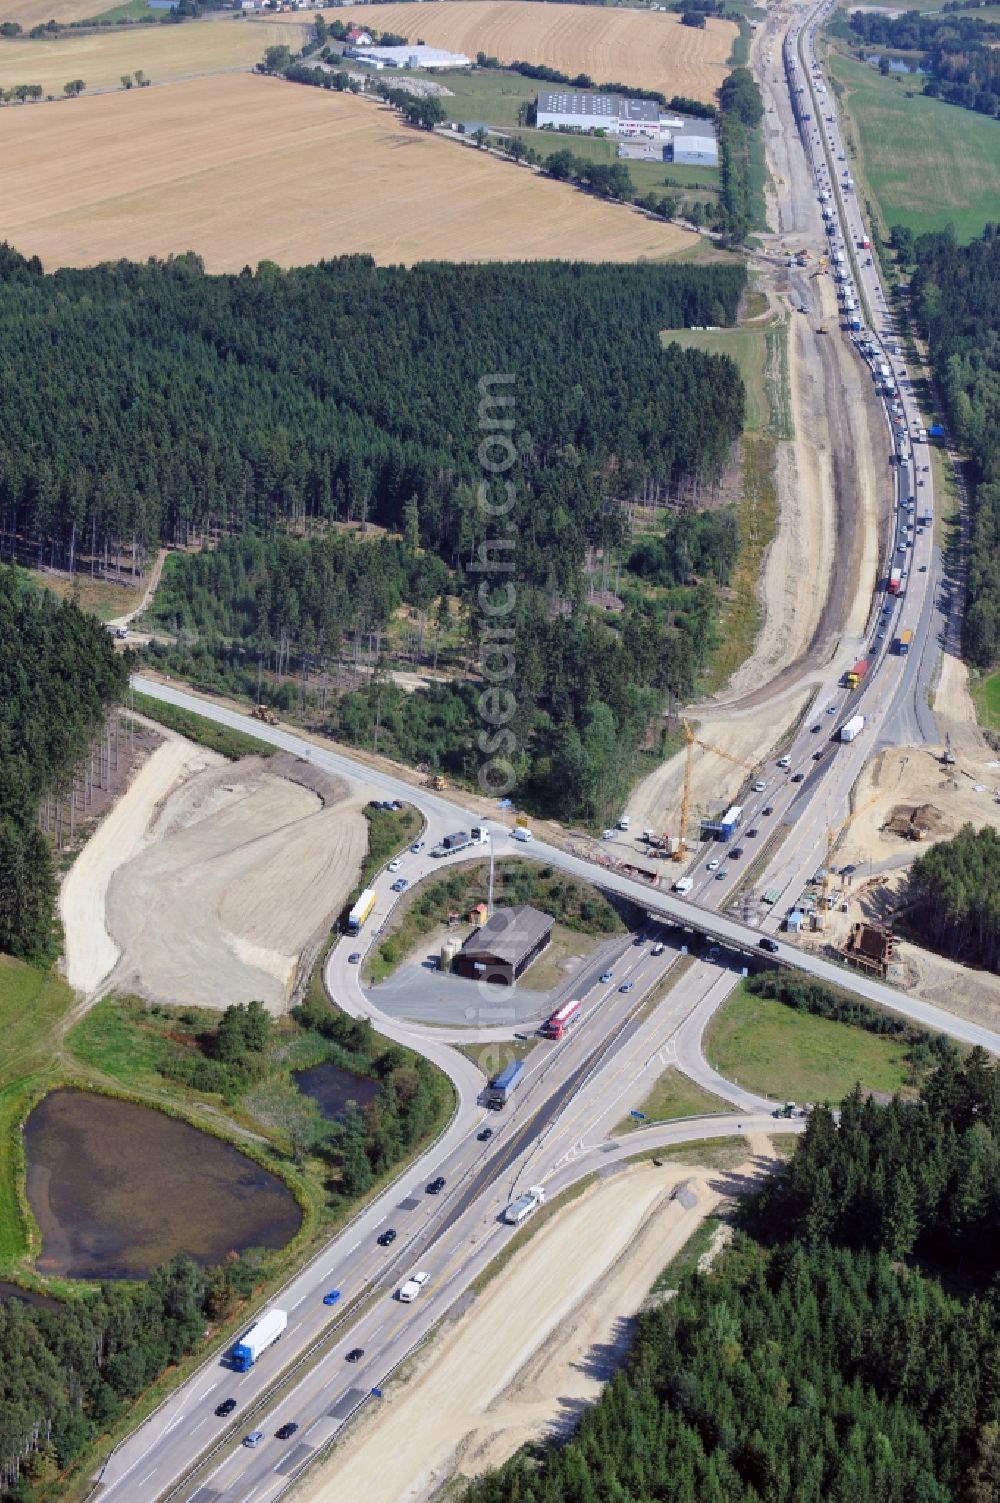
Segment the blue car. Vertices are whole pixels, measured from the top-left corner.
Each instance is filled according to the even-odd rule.
[[[327,1306],[332,1306],[339,1302],[342,1292],[338,1289],[333,1289],[324,1296],[323,1303]]]

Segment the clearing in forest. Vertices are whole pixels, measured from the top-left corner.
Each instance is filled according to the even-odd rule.
[[[0,234],[24,254],[38,254],[47,268],[197,251],[210,271],[236,271],[267,258],[287,267],[354,252],[367,252],[384,265],[428,260],[512,260],[561,258],[623,261],[664,258],[695,244],[696,236],[621,206],[599,201],[565,184],[406,126],[387,106],[273,79],[236,73],[159,88],[115,92],[56,106],[26,106],[4,113],[6,151],[0,164]]]
[[[532,0],[455,0],[432,6],[417,2],[394,4],[391,12],[375,12],[380,29],[474,57],[480,50],[506,64],[520,60],[553,68],[572,76],[585,72],[597,84],[624,83],[711,102],[728,71],[727,62],[738,30],[734,23],[713,18],[702,28],[683,26],[678,15],[591,5],[544,5]],[[340,19],[357,25],[358,13],[352,6],[323,11],[328,20]]]

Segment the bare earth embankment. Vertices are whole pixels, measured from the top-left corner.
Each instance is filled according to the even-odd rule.
[[[738,30],[733,22],[711,18],[702,29],[682,26],[678,15],[584,5],[544,5],[532,0],[449,0],[448,4],[430,6],[419,2],[395,4],[391,13],[375,12],[372,23],[401,36],[474,57],[480,50],[506,64],[519,60],[549,66],[571,76],[586,72],[596,84],[621,82],[711,102],[727,71],[726,63]],[[358,24],[359,14],[353,6],[323,11],[327,18]]]
[[[211,271],[235,271],[266,258],[288,267],[353,252],[368,252],[384,265],[425,260],[513,260],[560,257],[622,261],[665,257],[695,245],[697,237],[514,166],[403,125],[395,113],[366,101],[261,77],[233,74],[138,91],[118,92],[64,104],[7,109],[2,115],[6,149],[0,164],[0,234],[25,254],[38,254],[47,268],[197,251]]]
[[[178,785],[158,807],[141,852],[113,873],[107,895],[107,926],[123,957],[113,977],[115,985],[156,1001],[221,1007],[258,998],[277,1013],[286,1005],[301,955],[342,906],[356,882],[366,844],[367,828],[358,797],[347,801],[345,785],[310,770],[300,770],[293,757],[252,758],[207,768]]]
[[[412,1503],[427,1498],[456,1470],[468,1476],[500,1463],[528,1440],[564,1430],[584,1404],[592,1403],[627,1347],[629,1318],[639,1310],[655,1278],[720,1201],[724,1175],[672,1164],[665,1168],[640,1167],[597,1185],[544,1226],[464,1314],[424,1351],[408,1378],[389,1387],[374,1419],[361,1419],[324,1467],[305,1480],[299,1496],[308,1503]],[[737,1174],[759,1174],[770,1146],[767,1139],[749,1144],[755,1156]],[[682,1183],[692,1191],[687,1207],[672,1195]]]

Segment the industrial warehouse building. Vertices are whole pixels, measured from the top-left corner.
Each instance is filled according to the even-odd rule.
[[[562,90],[558,91],[542,91],[538,94],[536,123],[539,128],[551,128],[584,132],[601,130],[612,136],[643,136],[659,139],[661,132],[661,113],[656,102],[629,98],[620,95]]]
[[[406,44],[401,46],[348,46],[345,50],[345,56],[367,67],[377,71],[384,68],[433,70],[471,67],[471,59],[464,54],[454,53],[421,44]]]
[[[699,130],[695,132],[686,130],[672,136],[669,151],[669,159],[678,164],[717,166],[719,158],[717,141],[710,128],[703,122],[698,122]]]
[[[551,917],[526,905],[496,910],[491,918],[472,933],[453,960],[453,973],[467,978],[511,986],[549,944],[554,921]]]

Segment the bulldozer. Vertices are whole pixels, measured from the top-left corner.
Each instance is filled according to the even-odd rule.
[[[270,726],[277,726],[279,723],[277,715],[266,705],[260,704],[254,707],[250,713],[252,718],[259,720]]]
[[[425,780],[424,786],[436,791],[444,791],[447,786],[446,782],[443,776],[439,774],[431,774]]]

